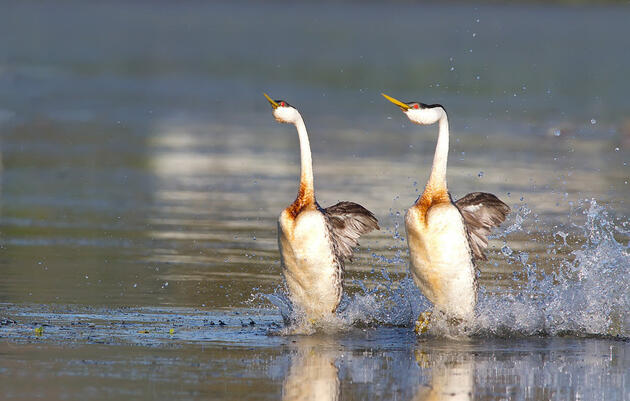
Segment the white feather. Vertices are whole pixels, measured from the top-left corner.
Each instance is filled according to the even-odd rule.
[[[340,268],[336,262],[329,236],[325,216],[317,210],[311,210],[300,213],[294,221],[285,210],[279,218],[279,228],[278,232],[280,252],[282,257],[283,273],[289,290],[292,303],[304,313],[310,319],[319,319],[330,315],[336,308],[341,297]]]
[[[413,207],[408,210],[405,219],[405,223],[410,254],[410,269],[414,281],[429,300],[439,309],[451,316],[462,319],[472,319],[476,302],[476,288],[475,273],[465,229],[462,218],[456,207],[449,203],[443,203],[430,208],[426,217],[426,224],[423,223],[418,208]]]

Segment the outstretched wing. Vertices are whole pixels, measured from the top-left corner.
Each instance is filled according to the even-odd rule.
[[[342,259],[351,259],[353,252],[353,248],[358,245],[358,239],[361,235],[369,232],[375,229],[380,229],[376,218],[371,212],[360,205],[352,202],[343,201],[322,210],[324,214],[328,219],[335,251],[338,257]]]
[[[475,259],[486,260],[487,258],[484,251],[488,243],[487,237],[490,233],[491,229],[500,225],[505,219],[510,210],[509,206],[500,200],[494,195],[489,193],[475,192],[467,195],[455,202],[455,204],[463,217],[468,233],[470,245]]]

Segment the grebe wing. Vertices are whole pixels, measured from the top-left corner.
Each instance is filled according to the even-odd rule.
[[[503,222],[510,211],[509,206],[500,200],[494,194],[479,192],[474,192],[467,195],[455,202],[456,207],[458,208],[464,220],[468,233],[470,245],[475,259],[484,260],[488,260],[483,250],[487,247],[488,241],[487,236],[489,235],[492,228],[497,227]]]
[[[358,245],[358,240],[360,236],[375,229],[379,229],[378,222],[374,215],[368,210],[360,205],[352,202],[343,201],[322,210],[328,221],[330,228],[335,251],[338,257],[345,259],[351,259],[353,254],[353,248]]]

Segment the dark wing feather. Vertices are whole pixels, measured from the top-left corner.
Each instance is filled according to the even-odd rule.
[[[380,229],[376,218],[371,212],[360,205],[352,202],[343,201],[322,210],[328,220],[334,246],[335,252],[340,259],[351,259],[353,252],[353,248],[358,245],[358,237],[375,229]]]
[[[455,202],[455,204],[463,217],[468,233],[470,245],[475,259],[486,260],[487,258],[483,251],[487,247],[488,241],[487,237],[490,233],[491,229],[500,225],[505,219],[510,210],[509,206],[500,200],[494,195],[489,193],[475,192],[467,195]]]

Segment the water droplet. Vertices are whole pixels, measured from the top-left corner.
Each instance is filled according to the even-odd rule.
[[[455,69],[456,68],[452,67],[451,66],[450,71],[454,71]]]
[[[597,122],[597,120],[595,119],[591,119],[590,122],[592,125],[596,124]]]
[[[133,286],[135,288],[137,288],[137,283],[134,283]]]
[[[478,74],[476,77],[476,80],[480,80],[480,76]]]
[[[86,279],[90,278],[89,277],[86,273],[85,278]]]
[[[569,234],[562,231],[558,231],[554,233],[554,237],[557,236],[561,237],[565,246],[567,245],[566,239],[568,235]]]
[[[475,34],[474,32],[472,35],[473,38],[477,36],[476,32]]]
[[[476,23],[479,23],[480,21],[480,19],[476,19]]]
[[[554,136],[558,137],[562,134],[561,133],[560,129],[555,129],[553,132]]]

